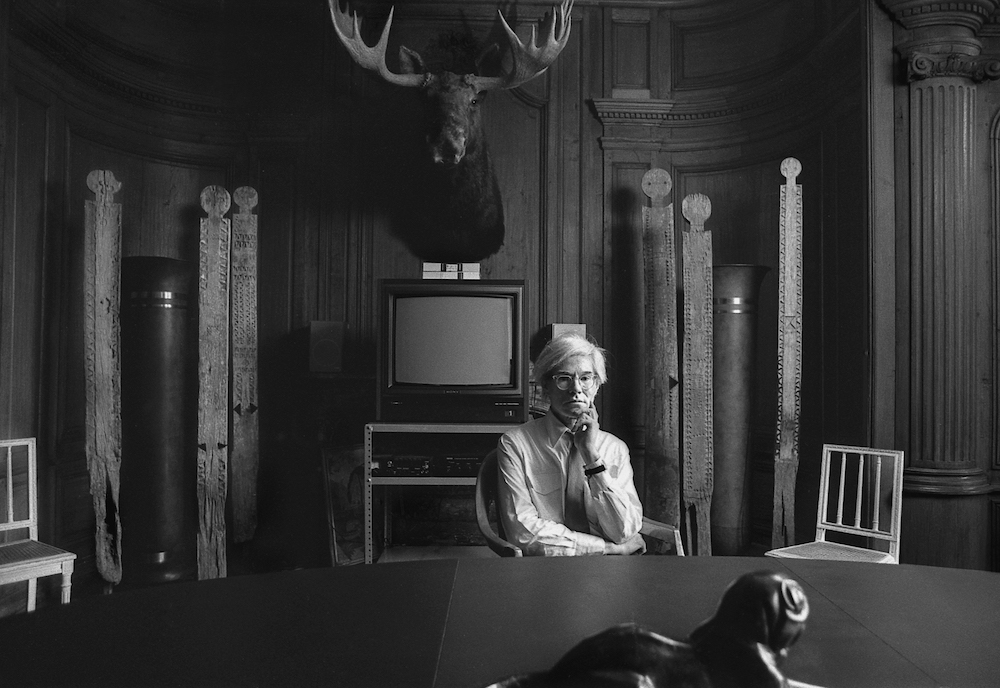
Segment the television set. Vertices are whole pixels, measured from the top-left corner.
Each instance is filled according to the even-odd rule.
[[[519,423],[527,420],[527,378],[524,281],[509,280],[421,280],[387,279],[381,281],[381,313],[378,343],[377,384],[377,420],[385,422],[475,423]]]

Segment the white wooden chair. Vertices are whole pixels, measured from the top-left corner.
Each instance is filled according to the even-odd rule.
[[[900,528],[904,451],[888,450],[827,444],[823,448],[822,470],[815,541],[767,551],[766,556],[789,558],[839,560],[879,563],[899,563]],[[847,535],[855,544],[828,541],[829,532]]]
[[[35,438],[0,440],[0,541],[0,581],[0,585],[28,581],[27,612],[34,611],[36,603],[36,578],[61,574],[61,603],[68,604],[71,594],[71,581],[76,554],[38,541],[37,522],[37,462]]]

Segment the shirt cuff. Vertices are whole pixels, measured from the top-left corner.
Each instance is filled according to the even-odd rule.
[[[603,555],[605,548],[605,539],[599,536],[585,533],[581,533],[577,535],[577,555]]]

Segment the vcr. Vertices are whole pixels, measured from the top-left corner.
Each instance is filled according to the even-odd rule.
[[[372,460],[372,475],[379,477],[475,477],[484,458],[480,456],[445,455],[441,456],[411,455],[375,455]]]

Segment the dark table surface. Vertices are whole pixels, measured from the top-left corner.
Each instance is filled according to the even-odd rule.
[[[784,670],[788,678],[829,687],[1000,686],[1000,574],[944,568],[727,557],[597,557],[593,558],[439,560],[299,571],[176,584],[92,598],[0,620],[0,685],[203,686],[430,686],[476,688],[512,674],[546,669],[577,642],[620,622],[636,622],[674,639],[684,639],[697,624],[712,615],[726,586],[743,573],[764,569],[785,572],[800,582],[809,599],[811,611],[804,635],[792,649]]]

